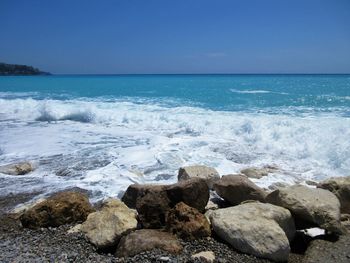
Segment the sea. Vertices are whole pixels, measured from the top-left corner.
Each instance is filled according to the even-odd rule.
[[[20,176],[0,174],[0,195],[39,192],[45,195],[62,190],[78,187],[88,191],[94,202],[108,197],[120,197],[129,185],[135,183],[169,184],[177,182],[178,169],[183,166],[200,164],[216,168],[221,175],[234,174],[245,168],[273,166],[278,169],[260,179],[251,179],[258,185],[266,188],[275,183],[292,184],[323,180],[332,176],[350,176],[350,75],[53,75],[49,76],[13,76],[0,77],[0,166],[23,161],[31,161],[36,168],[34,172]]]

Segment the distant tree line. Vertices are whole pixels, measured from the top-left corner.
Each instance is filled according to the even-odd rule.
[[[17,75],[50,75],[50,73],[41,71],[38,69],[31,66],[24,65],[12,64],[0,63],[0,75],[4,76]]]

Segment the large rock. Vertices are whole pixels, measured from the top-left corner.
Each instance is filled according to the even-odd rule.
[[[198,178],[190,178],[192,179],[185,180],[172,185],[169,185],[166,189],[167,194],[171,202],[172,206],[175,206],[178,202],[183,202],[192,207],[197,209],[201,212],[204,212],[209,199],[209,189],[204,179]]]
[[[220,179],[220,176],[216,169],[202,165],[196,165],[192,166],[180,167],[178,174],[178,179],[179,181],[183,180],[187,180],[191,178],[201,178],[205,180],[209,188],[212,189],[215,182]]]
[[[165,186],[163,185],[142,184],[141,184],[133,184],[129,186],[121,199],[129,208],[136,208],[136,204],[137,200],[138,200],[144,196],[149,192],[156,192],[165,191]]]
[[[81,225],[80,229],[86,236],[90,242],[100,249],[104,249],[115,246],[118,242],[122,236],[137,228],[138,223],[136,217],[136,212],[128,208],[125,204],[118,200],[114,199],[109,199],[104,205],[101,210],[90,214],[85,222]]]
[[[24,227],[32,228],[47,227],[56,227],[61,225],[66,224],[85,221],[87,217],[90,213],[94,211],[86,195],[81,193],[73,192],[61,192],[39,203],[25,211],[20,218],[21,222]]]
[[[286,209],[274,205],[257,202],[251,202],[242,204],[237,206],[211,211],[209,216],[213,229],[219,237],[226,241],[236,249],[245,253],[254,255],[258,257],[270,259],[276,261],[287,261],[290,250],[290,242],[295,234],[295,228],[293,219],[290,212]]]
[[[346,177],[337,177],[331,178],[320,183],[319,183],[317,187],[328,190],[335,194],[338,198],[340,202],[341,206],[341,213],[345,213],[350,214],[350,176]]]
[[[186,181],[182,181],[172,185],[133,185],[129,186],[122,199],[126,201],[131,207],[135,206],[139,214],[140,220],[144,228],[159,228],[165,226],[165,217],[169,210],[174,207],[177,203],[182,202],[201,211],[204,211],[209,198],[209,189],[204,179],[196,178],[192,178]]]
[[[0,167],[0,173],[2,173],[10,175],[24,175],[33,171],[34,171],[35,167],[29,162],[19,162],[21,163],[12,164],[1,166]]]
[[[218,195],[233,205],[237,205],[244,201],[251,200],[255,200],[259,201],[264,202],[266,194],[263,189],[262,189],[256,185],[245,176],[241,175],[227,175],[222,177],[219,181],[214,184],[214,188]]]
[[[340,204],[338,199],[334,194],[327,190],[321,189],[314,189],[300,185],[296,185],[280,189],[279,189],[271,193],[266,197],[266,201],[273,204],[284,207],[290,210],[300,227],[300,228],[305,227],[318,226],[322,228],[336,233],[340,231]]]
[[[210,225],[206,217],[202,214],[196,209],[189,206],[182,202],[180,202],[172,209],[171,209],[167,215],[166,221],[167,229],[168,231],[173,233],[184,239],[195,239],[210,236],[211,232]]]
[[[160,249],[175,254],[181,252],[182,247],[178,239],[173,235],[169,233],[151,229],[142,229],[131,233],[124,237],[120,241],[116,252],[116,256],[121,257],[133,256],[140,253],[144,251],[148,251],[154,249]]]
[[[162,228],[165,224],[166,215],[171,208],[171,203],[165,191],[159,191],[158,189],[154,189],[154,191],[149,191],[143,196],[137,200],[136,208],[139,215],[139,218],[144,228]]]

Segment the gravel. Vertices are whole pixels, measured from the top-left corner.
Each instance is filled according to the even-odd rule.
[[[238,262],[251,263],[260,262],[258,263],[271,262],[268,260],[260,259],[253,256],[240,253],[235,250],[225,243],[213,238],[208,238],[192,241],[181,241],[184,248],[182,253],[178,255],[173,255],[160,250],[155,250],[141,253],[131,258],[116,258],[112,250],[110,254],[98,252],[94,246],[89,243],[81,233],[68,234],[67,230],[73,226],[66,225],[55,228],[43,228],[36,230],[27,229],[22,227],[19,221],[8,216],[3,211],[8,210],[12,206],[28,198],[28,196],[8,196],[0,198],[0,262],[85,262],[131,262],[140,262],[144,263],[153,262],[168,262],[172,263],[179,262],[202,262],[197,259],[191,259],[191,256],[196,253],[210,250],[214,252],[218,263],[228,262],[233,263]],[[290,262],[301,262],[301,256],[291,253]],[[7,199],[7,203],[4,199]]]

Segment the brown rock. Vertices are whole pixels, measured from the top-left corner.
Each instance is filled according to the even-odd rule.
[[[209,199],[209,189],[204,179],[198,178],[191,178],[187,180],[179,182],[175,184],[171,185],[166,188],[167,195],[171,202],[172,206],[174,206],[181,201],[192,207],[197,209],[201,212],[204,212]]]
[[[154,191],[149,191],[143,196],[137,200],[136,208],[139,215],[139,218],[144,228],[162,228],[165,224],[166,213],[170,210],[170,201],[165,191],[159,191],[158,189],[154,189]]]
[[[148,251],[154,249],[160,249],[175,254],[181,252],[182,247],[178,239],[173,235],[169,233],[157,230],[151,229],[142,229],[131,233],[120,240],[116,253],[116,256],[121,257],[133,256],[140,253],[144,251]]]
[[[151,191],[153,192],[156,191],[160,191],[164,190],[164,185],[141,184],[133,184],[128,187],[121,200],[130,208],[136,208],[136,204],[137,200],[144,196],[147,193]]]
[[[202,214],[196,209],[189,206],[182,202],[180,202],[172,209],[171,209],[167,215],[166,222],[167,226],[167,230],[175,234],[184,239],[195,239],[210,236],[211,232],[210,225],[206,217]]]
[[[222,177],[219,181],[214,184],[214,188],[218,195],[233,205],[237,205],[244,201],[251,200],[255,200],[259,201],[264,202],[266,194],[265,191],[256,185],[245,176],[241,175],[227,175]]]
[[[31,208],[25,211],[23,215],[20,218],[22,225],[29,228],[50,227],[48,226],[56,227],[65,224],[85,221],[87,217],[90,213],[94,211],[86,195],[81,193],[73,192],[61,192],[56,194]]]
[[[167,212],[179,202],[183,202],[190,206],[204,212],[204,210],[209,198],[209,189],[204,179],[196,178],[192,178],[172,185],[131,185],[123,196],[122,200],[124,200],[129,207],[133,207],[135,205],[139,215],[140,220],[144,228],[160,228],[165,226],[165,220]]]

